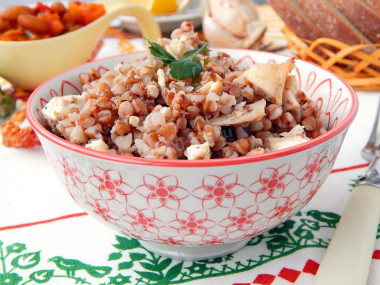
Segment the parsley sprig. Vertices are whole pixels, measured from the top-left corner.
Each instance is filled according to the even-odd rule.
[[[156,43],[153,43],[148,40],[150,46],[149,48],[152,55],[163,62],[164,66],[170,66],[170,73],[173,78],[179,80],[186,78],[196,78],[199,76],[203,69],[201,62],[193,60],[198,54],[210,51],[207,47],[208,44],[206,43],[199,49],[195,49],[187,52],[183,54],[182,58],[179,60],[176,59],[167,51],[160,45]]]

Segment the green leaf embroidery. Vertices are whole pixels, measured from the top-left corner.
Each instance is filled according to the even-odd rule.
[[[334,213],[328,212],[322,212],[318,210],[310,210],[306,212],[307,217],[308,216],[310,216],[314,219],[319,222],[322,222],[329,226],[334,226],[334,228],[339,221],[340,219],[340,216]]]
[[[22,281],[22,277],[15,273],[3,273],[5,274],[0,274],[0,284],[3,285],[15,285],[20,284],[18,283]]]
[[[289,221],[286,221],[282,224],[277,227],[270,230],[269,231],[270,234],[282,234],[287,232],[293,228],[295,224],[295,221],[291,220],[287,220]]]
[[[118,264],[118,269],[121,270],[129,269],[133,267],[133,262],[129,261],[125,262],[123,262]]]
[[[122,257],[122,253],[120,252],[114,252],[110,254],[109,253],[108,261],[117,260],[121,258]]]
[[[288,241],[288,239],[287,237],[278,235],[266,242],[267,244],[268,249],[274,250],[279,249],[284,247]]]
[[[110,282],[106,284],[111,285],[125,285],[123,284],[131,283],[130,278],[130,276],[125,276],[119,273],[117,276],[109,277]]]
[[[312,231],[300,228],[299,228],[293,233],[297,236],[303,239],[312,240],[314,237],[313,233],[312,232]]]
[[[37,265],[40,261],[40,251],[35,252],[27,253],[18,256],[14,258],[11,262],[11,264],[15,267],[22,269],[28,269]]]
[[[319,230],[320,228],[319,223],[315,221],[307,219],[301,219],[301,223],[302,223],[309,228],[313,230]]]
[[[248,244],[248,245],[253,246],[258,244],[261,243],[264,238],[264,235],[262,234],[259,235],[254,237],[250,239],[250,240]]]
[[[129,255],[131,260],[134,261],[138,261],[142,260],[146,258],[146,254],[140,253],[133,253],[132,251]]]
[[[165,276],[166,278],[166,280],[172,280],[176,278],[181,272],[183,266],[183,262],[181,262],[177,264],[169,269]]]
[[[152,281],[159,281],[163,279],[163,276],[160,275],[156,273],[151,272],[139,271],[134,271],[142,277]]]
[[[25,250],[26,250],[26,248],[25,244],[19,243],[14,243],[6,247],[6,252],[7,254],[16,253],[20,253]]]
[[[140,265],[145,269],[151,271],[157,271],[157,266],[154,264],[144,262],[140,262]]]
[[[158,267],[158,269],[162,271],[164,270],[171,264],[172,260],[167,258],[168,259],[165,259],[159,263],[157,267]]]
[[[190,274],[199,274],[203,275],[206,272],[207,268],[206,264],[204,263],[197,262],[193,262],[192,265],[186,268],[187,269],[189,270]]]
[[[140,247],[140,243],[135,239],[125,237],[117,236],[116,237],[116,238],[119,243],[113,246],[116,246],[114,247],[120,250],[127,250],[136,248]]]
[[[29,275],[29,278],[37,283],[45,283],[49,281],[52,277],[54,273],[54,270],[38,270],[40,271],[33,272],[33,273]]]

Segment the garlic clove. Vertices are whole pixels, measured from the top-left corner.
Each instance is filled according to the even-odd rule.
[[[258,40],[262,38],[262,37],[266,31],[267,27],[266,23],[262,21],[254,21],[249,23],[248,22],[247,28],[248,34],[244,39],[241,48],[249,48],[253,46]]]
[[[251,0],[203,0],[202,5],[202,22],[204,34],[211,47],[212,46],[238,48],[253,48],[265,33],[267,26],[265,22],[260,20],[255,6]]]
[[[251,0],[208,0],[209,4],[210,14],[214,19],[217,24],[237,37],[243,37],[247,36],[247,24],[251,22],[259,19],[259,16],[255,6]]]
[[[224,47],[240,48],[243,44],[243,40],[235,37],[230,33],[227,31],[223,29],[210,17],[204,19],[202,25],[204,34],[211,46]]]

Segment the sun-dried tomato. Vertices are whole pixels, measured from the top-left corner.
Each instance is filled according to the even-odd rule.
[[[40,145],[40,142],[36,134],[30,126],[24,127],[25,128],[20,128],[21,123],[25,120],[26,116],[25,113],[25,109],[21,109],[23,110],[16,111],[12,116],[10,120],[3,123],[1,127],[1,133],[3,140],[2,142],[4,146],[11,147],[27,148],[31,148],[35,146]]]

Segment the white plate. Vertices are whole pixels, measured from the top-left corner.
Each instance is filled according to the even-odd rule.
[[[184,21],[193,21],[194,27],[196,30],[200,27],[202,23],[201,12],[201,0],[192,0],[190,4],[184,9],[173,14],[169,15],[155,16],[155,18],[159,25],[163,34],[170,34],[174,29],[179,28],[180,24]],[[137,33],[140,32],[139,27],[135,18],[130,16],[120,16],[120,18],[122,25],[133,32]]]

